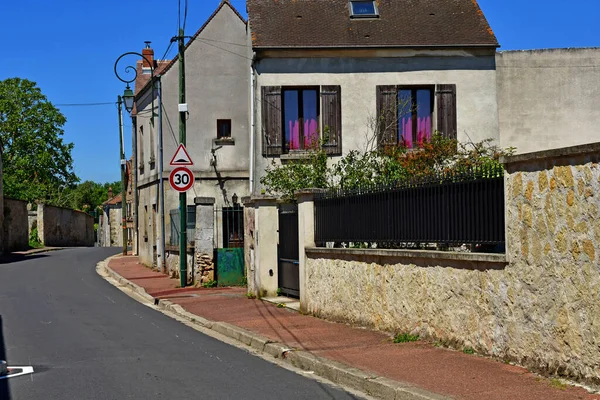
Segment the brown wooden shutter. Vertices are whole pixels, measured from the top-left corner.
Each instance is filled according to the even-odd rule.
[[[322,86],[321,91],[322,107],[321,111],[322,119],[322,128],[321,133],[322,143],[322,147],[327,154],[336,155],[341,155],[342,151],[342,129],[341,90],[341,86]]]
[[[437,117],[437,130],[441,132],[446,137],[453,139],[457,139],[457,124],[456,101],[456,84],[439,84],[436,89]]]
[[[398,143],[398,115],[397,87],[387,85],[385,86],[377,86],[377,97],[376,101],[377,105],[377,112],[376,116],[377,120],[376,126],[378,143],[379,147],[394,145]]]
[[[282,99],[280,86],[268,86],[261,88],[262,96],[262,101],[261,105],[262,113],[262,142],[263,156],[274,156],[282,154],[283,144],[282,113]]]

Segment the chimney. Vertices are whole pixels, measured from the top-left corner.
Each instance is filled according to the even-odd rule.
[[[154,67],[154,51],[150,46],[151,41],[145,41],[146,47],[142,50],[142,54],[144,57],[142,60],[144,73],[149,73],[151,67]]]
[[[109,187],[108,192],[108,198],[109,200],[113,198],[113,192],[112,187]]]

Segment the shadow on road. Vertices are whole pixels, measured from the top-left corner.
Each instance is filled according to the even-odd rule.
[[[10,393],[8,385],[8,379],[0,379],[0,399],[5,400],[10,400]],[[2,317],[0,315],[0,360],[5,360],[8,362],[6,355],[3,333]]]
[[[22,261],[35,259],[40,258],[49,257],[45,254],[32,254],[28,255],[20,254],[7,254],[9,255],[0,256],[0,264],[8,264]]]

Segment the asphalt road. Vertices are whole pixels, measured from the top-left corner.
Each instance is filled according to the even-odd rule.
[[[32,375],[0,380],[0,400],[135,399],[350,399],[356,398],[341,390],[297,374],[198,332],[130,298],[96,275],[95,268],[97,262],[115,253],[119,249],[87,248],[44,253],[0,263],[0,359],[6,359],[10,365],[32,365],[36,371]]]

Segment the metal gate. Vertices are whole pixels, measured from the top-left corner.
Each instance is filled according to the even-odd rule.
[[[279,241],[278,252],[279,256],[278,275],[278,283],[282,294],[295,297],[299,297],[300,293],[299,270],[299,249],[298,226],[298,212],[297,205],[293,204],[281,204],[279,210]]]

